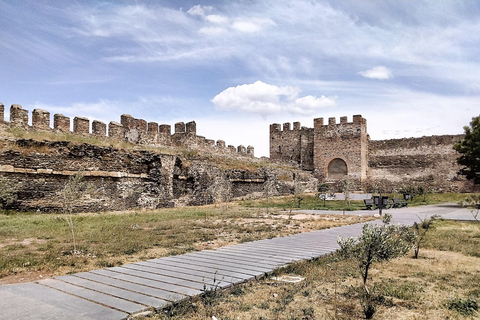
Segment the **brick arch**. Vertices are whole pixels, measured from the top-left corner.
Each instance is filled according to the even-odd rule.
[[[327,179],[330,180],[336,180],[341,179],[346,176],[348,175],[348,165],[346,160],[336,157],[338,158],[333,158],[328,162],[326,170],[327,172]]]

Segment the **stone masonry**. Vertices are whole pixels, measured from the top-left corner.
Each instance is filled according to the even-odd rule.
[[[304,170],[310,170],[321,182],[334,183],[349,175],[357,184],[357,188],[366,189],[371,182],[385,179],[390,181],[398,188],[409,184],[426,186],[437,191],[467,191],[473,188],[463,177],[458,175],[459,167],[456,162],[458,155],[453,148],[454,144],[461,139],[464,135],[440,136],[371,141],[367,132],[366,119],[359,115],[355,115],[352,122],[348,122],[347,117],[341,117],[338,124],[335,118],[329,118],[326,124],[323,118],[314,119],[314,128],[301,127],[299,122],[293,122],[293,129],[290,129],[290,123],[283,124],[283,131],[280,124],[270,124],[270,159],[293,164]]]
[[[71,119],[61,114],[55,114],[53,117],[53,128],[50,127],[50,112],[36,108],[32,113],[32,126],[28,126],[28,110],[23,109],[21,105],[15,104],[11,106],[10,113],[10,122],[4,122],[4,105],[0,103],[0,129],[4,128],[6,125],[23,128],[29,130],[38,130],[71,133],[85,136],[92,135],[99,138],[112,139],[129,142],[135,144],[154,146],[173,146],[196,150],[200,150],[222,155],[241,156],[254,157],[254,147],[250,146],[246,147],[240,146],[238,148],[231,146],[226,147],[224,140],[213,141],[197,135],[197,129],[195,120],[187,123],[179,122],[174,125],[175,133],[171,133],[171,125],[165,124],[159,124],[155,122],[148,122],[142,119],[137,119],[127,114],[121,115],[120,123],[112,121],[108,124],[108,131],[105,123],[95,120],[92,123],[90,132],[90,119],[83,117],[74,117],[72,126],[73,132],[71,132]]]

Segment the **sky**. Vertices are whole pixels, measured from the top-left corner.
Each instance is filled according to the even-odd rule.
[[[232,145],[255,146],[255,156],[269,156],[269,127],[271,123],[301,122],[302,126],[313,127],[313,119],[347,116],[349,121],[358,113],[367,119],[367,129],[372,140],[376,140],[462,133],[473,117],[480,114],[480,1],[397,1],[336,0],[314,1],[261,0],[213,1],[148,0],[112,1],[0,0],[0,102],[5,105],[5,120],[9,120],[8,109],[14,103],[30,111],[37,108],[64,115],[87,117],[91,120],[120,122],[120,115],[125,114],[161,124],[196,121],[197,134]]]

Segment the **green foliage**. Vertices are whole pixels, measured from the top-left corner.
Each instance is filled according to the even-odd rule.
[[[317,188],[318,193],[318,197],[323,200],[323,207],[325,207],[326,206],[326,202],[327,194],[330,189],[330,187],[328,184],[324,183],[320,184],[319,184]]]
[[[393,259],[404,255],[411,249],[413,237],[412,231],[408,227],[397,225],[388,225],[391,219],[391,215],[385,214],[383,225],[375,225],[365,224],[361,235],[356,238],[339,238],[340,252],[341,256],[352,259],[357,263],[359,272],[363,281],[363,293],[361,296],[361,304],[365,315],[369,320],[375,312],[378,299],[367,285],[370,267],[375,263],[379,263]]]
[[[473,298],[468,297],[466,298],[458,298],[458,297],[453,299],[446,303],[446,307],[450,310],[453,310],[459,313],[464,316],[469,316],[477,314],[478,310],[478,302]]]
[[[426,248],[444,251],[448,251],[459,252],[471,256],[480,257],[480,224],[473,222],[451,221],[439,219],[435,221],[434,228],[434,232],[430,232],[425,235],[424,246]]]
[[[458,164],[464,167],[460,169],[459,174],[464,175],[468,180],[472,180],[476,184],[480,184],[480,116],[476,117],[473,117],[471,123],[470,121],[470,126],[464,126],[465,134],[464,139],[458,142],[454,145],[454,149],[461,155],[457,160]]]

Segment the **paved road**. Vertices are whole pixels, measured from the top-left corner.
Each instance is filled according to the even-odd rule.
[[[335,251],[338,247],[337,238],[360,235],[363,224],[347,226],[316,231],[285,237],[258,241],[209,250],[129,264],[123,266],[64,276],[28,283],[0,286],[0,319],[69,319],[73,320],[94,319],[125,319],[130,315],[146,310],[151,307],[162,308],[173,302],[201,294],[205,288],[225,288],[252,279],[261,277],[275,269],[295,261],[315,258]],[[450,205],[441,205],[387,210],[393,214],[393,222],[409,225],[418,220],[436,214],[448,219],[472,220],[473,216],[469,210]],[[343,214],[337,211],[307,211],[302,212],[338,214]],[[347,214],[372,214],[376,211],[352,211]]]

